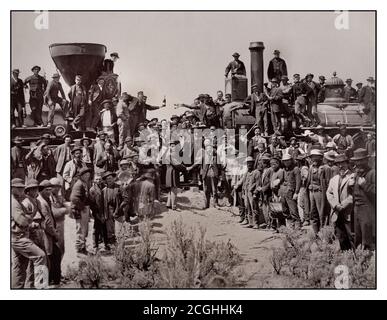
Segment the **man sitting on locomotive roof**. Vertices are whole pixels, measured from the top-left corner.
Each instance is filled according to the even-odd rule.
[[[245,78],[246,76],[246,69],[244,63],[240,60],[239,59],[240,56],[239,53],[235,52],[232,56],[234,57],[234,61],[231,61],[227,66],[225,70],[225,77],[227,78],[231,70],[231,77],[241,77]]]
[[[44,101],[47,105],[49,109],[48,120],[47,126],[50,127],[53,123],[55,112],[55,108],[56,104],[59,104],[64,112],[66,117],[68,116],[67,102],[64,91],[62,85],[59,80],[60,80],[60,76],[58,73],[54,73],[52,77],[52,81],[49,82],[44,95]],[[58,94],[60,91],[61,99]]]

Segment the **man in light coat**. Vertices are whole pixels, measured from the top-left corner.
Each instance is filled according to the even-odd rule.
[[[350,179],[351,173],[349,169],[349,164],[348,159],[345,154],[336,156],[335,163],[339,168],[339,173],[330,180],[326,193],[327,199],[331,207],[330,221],[335,226],[335,234],[339,241],[341,250],[349,250],[354,248],[353,240],[351,232],[351,215],[353,208],[353,197],[350,191],[348,183]]]

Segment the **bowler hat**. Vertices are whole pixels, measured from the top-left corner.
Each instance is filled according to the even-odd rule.
[[[353,161],[365,159],[370,157],[369,156],[367,150],[363,148],[357,148],[353,153],[353,157],[350,159]]]
[[[39,190],[42,190],[46,188],[52,187],[52,185],[49,180],[43,180],[39,185]]]
[[[31,70],[31,71],[35,71],[33,70],[38,69],[40,72],[41,68],[41,67],[36,65],[32,67]]]
[[[348,161],[348,159],[346,155],[344,154],[338,154],[335,159],[335,163],[339,163]]]
[[[305,78],[312,77],[313,79],[314,75],[312,73],[308,73],[305,77]]]
[[[335,161],[337,156],[337,153],[335,151],[331,150],[332,151],[329,151],[325,153],[324,154],[324,158],[328,160],[329,161]]]
[[[117,52],[114,52],[110,54],[111,57],[115,57],[119,58],[119,56]]]
[[[238,57],[241,55],[239,53],[235,52],[235,54],[234,52],[232,56],[234,57]]]
[[[54,73],[52,76],[53,79],[57,78],[61,78],[60,77],[59,73]]]
[[[276,48],[273,52],[273,54],[280,54],[280,51],[277,49]]]
[[[39,183],[38,181],[34,179],[30,179],[27,183],[25,187],[25,191],[29,190],[27,189],[35,188],[39,188]]]
[[[346,79],[345,83],[346,81],[346,83],[353,82],[353,80],[349,78],[347,79]]]
[[[298,73],[296,73],[292,76],[295,77],[300,77],[300,74]]]
[[[82,175],[87,173],[91,173],[93,171],[90,169],[91,168],[86,167],[82,168],[78,173],[78,176],[82,176]]]
[[[102,177],[104,180],[108,177],[111,176],[116,177],[116,173],[108,171],[106,172],[102,175]]]
[[[318,79],[322,80],[326,80],[325,76],[322,75],[318,77],[320,78]]]
[[[18,188],[24,188],[25,186],[24,181],[22,179],[18,178],[15,178],[11,180],[11,187]]]

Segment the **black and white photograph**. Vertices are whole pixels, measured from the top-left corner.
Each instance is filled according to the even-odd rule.
[[[304,289],[376,289],[377,212],[376,208],[377,152],[377,93],[376,11],[326,10],[318,11],[175,11],[11,10],[10,15],[10,118],[1,121],[10,124],[8,139],[10,145],[9,166],[1,166],[4,173],[10,171],[8,201],[10,224],[9,287],[11,291],[27,290],[206,289]]]

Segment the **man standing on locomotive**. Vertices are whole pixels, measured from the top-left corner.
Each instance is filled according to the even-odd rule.
[[[85,119],[86,109],[88,105],[87,92],[86,88],[82,83],[82,75],[76,75],[75,80],[75,85],[71,86],[69,94],[68,94],[70,102],[70,106],[69,108],[72,115],[75,118],[72,124],[73,129],[77,131],[81,130],[85,130]]]
[[[66,117],[68,116],[67,103],[62,85],[59,81],[61,76],[57,73],[54,73],[52,77],[52,81],[49,82],[44,95],[44,101],[47,105],[49,109],[47,127],[51,127],[53,123],[55,112],[55,108],[56,104],[59,104],[64,112]],[[61,99],[58,95],[59,91],[61,95]]]
[[[15,69],[12,71],[11,80],[11,118],[12,128],[17,127],[25,127],[24,122],[24,115],[26,114],[25,107],[24,86],[23,82],[19,77],[19,73],[20,73],[19,69]],[[15,115],[15,110],[17,113],[17,121]]]
[[[41,69],[39,66],[35,66],[31,69],[34,74],[25,79],[24,84],[25,86],[29,85],[29,103],[31,110],[31,117],[34,122],[34,126],[42,126],[43,122],[42,121],[42,110],[44,99],[43,100],[44,95],[47,85],[46,79],[39,75]]]

